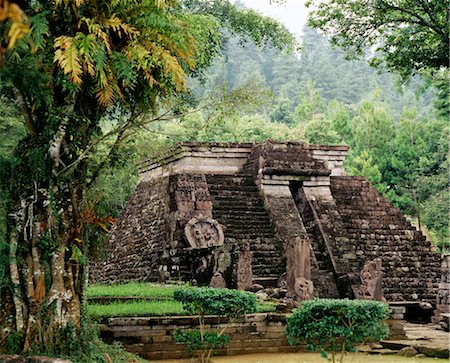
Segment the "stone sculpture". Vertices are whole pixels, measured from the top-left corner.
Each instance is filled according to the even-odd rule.
[[[207,269],[208,265],[206,257],[202,256],[198,264],[196,271],[197,274],[202,273],[204,273]]]
[[[252,285],[253,281],[252,264],[253,258],[253,254],[250,250],[250,245],[248,240],[244,240],[242,244],[241,249],[239,253],[237,268],[237,277],[236,275],[237,283],[237,288],[240,290],[245,290],[249,289]]]
[[[202,216],[197,216],[188,221],[185,227],[185,234],[186,238],[189,243],[190,247],[195,248],[206,248],[214,246],[219,246],[223,245],[224,241],[224,236],[223,231],[221,227],[217,221],[211,218]]]
[[[382,281],[383,273],[381,269],[381,258],[377,258],[372,261],[366,262],[363,268],[360,273],[361,284],[359,291],[360,299],[366,300],[370,300],[385,301],[383,294],[382,285]]]
[[[286,251],[287,266],[286,267],[286,279],[287,297],[293,298],[295,300],[300,301],[312,299],[314,294],[314,287],[311,278],[310,246],[308,241],[299,237],[297,237],[288,244]]]
[[[303,277],[302,277],[295,279],[294,287],[294,291],[295,295],[299,301],[309,300],[313,298],[314,296],[314,289],[313,282]]]
[[[441,266],[441,278],[438,287],[439,288],[437,296],[435,316],[437,317],[441,314],[446,313],[450,313],[450,255],[442,257]]]
[[[210,282],[210,287],[215,288],[227,288],[226,283],[221,273],[217,271],[218,272],[215,272]]]

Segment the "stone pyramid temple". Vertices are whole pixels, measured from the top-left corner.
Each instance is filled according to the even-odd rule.
[[[289,280],[289,270],[299,257],[307,271],[305,278],[314,284],[314,296],[336,298],[341,297],[358,298],[363,294],[364,276],[370,263],[381,271],[384,297],[387,301],[422,301],[435,303],[440,275],[440,256],[432,250],[430,242],[406,220],[404,216],[363,177],[346,176],[343,165],[348,150],[347,146],[312,145],[290,142],[267,141],[263,143],[202,143],[184,142],[141,164],[140,182],[121,214],[111,234],[108,253],[106,259],[93,265],[90,279],[101,282],[182,280],[206,284],[219,272],[228,287],[238,287],[243,284],[258,284],[265,287],[276,286],[284,276]]]

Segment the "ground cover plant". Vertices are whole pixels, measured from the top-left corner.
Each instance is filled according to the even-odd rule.
[[[176,301],[170,300],[165,301],[142,301],[120,302],[113,302],[106,304],[88,304],[88,313],[93,318],[100,318],[126,316],[162,316],[185,315],[182,304]]]
[[[118,284],[92,284],[87,289],[87,297],[99,297],[122,296],[127,296],[150,297],[156,299],[170,298],[173,299],[173,294],[178,285],[168,285],[147,283],[129,282],[130,283]]]
[[[216,315],[229,318],[230,320],[238,318],[244,314],[256,312],[256,296],[248,292],[236,290],[208,288],[185,288],[177,289],[174,293],[174,298],[183,304],[183,308],[189,313],[199,315],[199,331],[193,330],[176,330],[173,335],[174,339],[178,342],[187,344],[188,350],[196,356],[201,363],[209,362],[212,355],[217,349],[225,346],[229,341],[229,337],[225,335],[226,326],[216,331],[205,331],[205,315]]]
[[[152,284],[146,283],[131,283],[122,284],[93,284],[87,288],[87,295],[89,302],[87,309],[90,317],[100,320],[110,317],[129,316],[162,316],[187,315],[195,312],[184,309],[182,302],[178,301],[174,299],[174,292],[181,287],[174,285]],[[275,311],[275,303],[263,301],[265,302],[256,301],[256,312],[270,312]],[[130,298],[130,301],[124,301],[119,299],[122,297]],[[106,298],[103,302],[95,298]]]
[[[309,350],[320,352],[322,356],[330,362],[343,362],[347,352],[354,352],[356,344],[384,338],[388,335],[388,327],[384,321],[389,317],[389,309],[387,304],[376,301],[350,300],[345,299],[316,299],[303,302],[298,309],[294,310],[292,315],[287,317],[286,332],[289,343],[293,345],[305,341]]]

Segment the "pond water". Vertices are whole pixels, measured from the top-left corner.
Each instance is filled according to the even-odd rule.
[[[265,353],[263,354],[254,354],[230,356],[213,357],[211,362],[214,363],[328,363],[325,359],[321,358],[319,354],[313,353]],[[414,362],[421,363],[438,363],[449,362],[445,359],[430,358],[428,357],[422,358],[410,358],[393,355],[371,355],[360,353],[348,354],[343,362],[348,363],[410,363]],[[157,363],[192,363],[192,359],[173,359],[171,360],[158,360]]]

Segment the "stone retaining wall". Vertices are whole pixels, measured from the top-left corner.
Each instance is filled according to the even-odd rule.
[[[101,338],[108,343],[115,341],[121,342],[125,350],[135,353],[146,359],[184,358],[192,356],[187,350],[186,345],[174,342],[172,335],[176,329],[198,329],[198,318],[194,316],[177,316],[173,317],[149,317],[115,318],[109,319],[107,324],[101,326]],[[229,355],[255,353],[290,352],[296,352],[305,349],[302,347],[289,345],[285,336],[285,314],[263,313],[261,314],[250,314],[236,321],[231,322],[227,319],[214,316],[205,317],[206,328],[213,331],[218,328],[227,327],[226,332],[230,337],[230,342],[225,348],[218,351],[217,355]]]
[[[176,343],[171,336],[176,329],[199,329],[198,316],[174,316],[172,317],[139,317],[109,318],[107,323],[100,326],[100,335],[105,342],[110,343],[117,341],[121,343],[125,350],[139,355],[145,359],[170,359],[187,358],[193,356],[188,352],[186,344]],[[273,313],[259,313],[257,314],[249,314],[239,319],[231,321],[227,318],[215,316],[205,316],[206,331],[215,331],[227,327],[225,332],[230,338],[230,342],[225,348],[219,349],[216,355],[230,355],[260,353],[289,353],[306,351],[306,345],[290,346],[285,335],[286,314]],[[391,318],[386,321],[389,327],[389,339],[407,339],[403,326],[404,321],[393,318],[396,309],[391,307]]]

